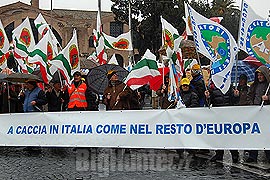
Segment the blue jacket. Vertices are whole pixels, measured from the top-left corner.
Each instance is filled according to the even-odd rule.
[[[39,111],[36,107],[31,105],[32,100],[33,101],[36,101],[36,106],[40,109],[42,110],[42,105],[45,105],[47,102],[46,97],[44,91],[42,91],[39,87],[35,87],[32,91],[26,90],[25,93],[24,105],[23,106],[24,112],[30,112]]]

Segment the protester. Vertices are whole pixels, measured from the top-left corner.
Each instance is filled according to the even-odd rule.
[[[192,107],[199,107],[199,98],[197,94],[195,92],[191,91],[190,86],[190,80],[188,78],[184,78],[181,80],[180,93],[181,97],[184,103],[187,108]]]
[[[261,105],[263,101],[264,106],[265,105],[270,104],[270,94],[269,89],[267,93],[267,91],[270,81],[269,69],[266,66],[262,65],[257,69],[255,73],[255,77],[254,81],[251,85],[249,91],[247,95],[247,100],[248,104],[253,105]],[[252,150],[248,151],[245,152],[248,152],[248,157],[245,161],[249,163],[252,162],[257,162],[258,152],[257,150]],[[269,150],[265,150],[266,157],[269,163],[270,163],[270,152]]]
[[[160,105],[161,109],[175,108],[176,104],[176,102],[175,101],[171,102],[168,99],[168,95],[169,79],[169,75],[165,75],[167,76],[164,76],[164,84],[162,84],[160,88],[156,91],[156,93],[160,98]]]
[[[239,77],[239,83],[237,87],[237,89],[239,92],[239,102],[236,104],[241,106],[245,105],[248,105],[247,98],[247,94],[249,90],[249,87],[247,83],[247,76],[245,74],[241,74]]]
[[[4,113],[13,113],[17,112],[17,105],[19,101],[18,99],[18,95],[15,90],[15,86],[12,83],[8,82],[10,83],[5,83],[1,89],[2,98],[0,103],[1,105],[1,112]]]
[[[87,109],[87,105],[86,96],[85,94],[87,90],[87,85],[83,82],[81,73],[78,71],[76,71],[73,75],[74,79],[70,87],[68,87],[69,101],[68,106],[68,110],[71,111],[83,111]]]
[[[46,96],[48,101],[48,111],[51,112],[60,111],[64,111],[67,109],[67,105],[69,100],[69,97],[67,89],[64,91],[62,90],[60,81],[53,81],[53,87],[49,86],[46,92]]]
[[[20,98],[23,103],[23,108],[24,112],[34,112],[43,111],[43,104],[44,106],[47,102],[47,99],[45,93],[42,89],[37,86],[37,82],[33,80],[28,80],[25,85],[26,89],[25,92],[21,91],[19,95]]]
[[[140,109],[140,107],[137,94],[124,83],[120,81],[119,82],[118,76],[116,71],[109,71],[107,75],[109,82],[108,86],[105,90],[103,96],[103,104],[105,104],[107,110],[123,110]]]
[[[199,103],[202,108],[205,104],[205,97],[204,93],[206,89],[204,82],[203,76],[201,74],[201,68],[199,64],[194,64],[192,67],[191,71],[192,79],[190,83],[190,87],[192,91],[193,91],[198,95],[199,99]]]
[[[87,88],[86,95],[87,105],[88,103],[87,108],[87,110],[92,111],[98,111],[99,99],[100,101],[99,96],[99,95],[94,92],[89,88]]]
[[[209,84],[209,90],[206,90],[205,93],[206,101],[214,107],[225,106],[231,106],[237,104],[239,100],[239,92],[236,88],[236,91],[231,85],[228,91],[224,94],[223,94],[221,90],[216,87],[212,81],[210,81]],[[215,161],[219,160],[221,161],[223,160],[224,150],[215,150],[216,154],[211,159],[211,161]],[[230,150],[232,157],[233,164],[234,163],[238,163],[239,161],[239,152],[236,150]]]
[[[183,102],[186,107],[186,108],[199,107],[199,100],[198,96],[195,92],[191,91],[190,86],[190,80],[188,78],[184,78],[181,80],[180,93],[181,97]],[[177,149],[177,153],[178,153],[181,158],[184,151],[184,149]],[[189,152],[189,154],[195,154],[195,153],[197,150],[188,149],[187,152]]]

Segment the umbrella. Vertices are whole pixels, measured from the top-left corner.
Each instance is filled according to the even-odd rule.
[[[61,73],[57,71],[53,74],[52,78],[50,82],[59,81],[60,81],[59,74],[61,77],[61,79],[62,81],[66,79],[64,77]],[[41,68],[36,68],[32,73],[32,74],[37,76],[41,79],[42,79],[42,75],[40,69]]]
[[[93,68],[89,70],[89,72],[86,78],[87,84],[90,89],[99,94],[103,94],[104,91],[108,85],[108,80],[107,75],[108,71],[112,70],[116,71],[119,79],[121,81],[128,75],[128,71],[120,66],[118,65],[109,64],[105,64]]]
[[[194,41],[190,40],[182,40],[180,44],[181,52],[182,50],[182,55],[184,59],[197,59],[196,48]]]
[[[238,60],[237,69],[237,82],[239,81],[239,77],[241,74],[245,74],[248,78],[247,81],[250,82],[254,81],[255,75],[256,67],[253,66],[246,62],[242,60]],[[233,82],[235,81],[236,69],[236,64],[235,62],[232,69],[231,80]]]
[[[0,81],[4,80],[7,76],[7,74],[0,73]]]
[[[194,42],[195,41],[189,40],[182,40],[180,44],[181,52],[182,50],[182,55],[183,59],[198,59],[196,51],[196,46]],[[199,53],[198,53],[201,59],[203,56],[203,55]]]
[[[254,67],[258,67],[262,65],[263,65],[260,61],[255,58],[251,56],[246,57],[243,61],[249,63],[251,65],[256,66]]]
[[[4,80],[12,82],[17,82],[24,83],[29,80],[33,80],[39,82],[43,82],[41,78],[37,76],[32,74],[17,73],[13,73],[8,75],[6,76],[8,77],[4,78]]]

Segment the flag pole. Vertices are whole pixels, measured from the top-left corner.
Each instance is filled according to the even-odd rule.
[[[129,61],[131,61],[133,65],[134,63],[135,65],[134,59],[134,55],[133,57],[134,53],[133,50],[134,52],[133,45],[133,39],[132,35],[133,37],[132,24],[132,13],[131,4],[131,0],[129,0],[129,30],[131,34],[131,40],[132,46],[132,50],[129,51]]]
[[[51,0],[51,4],[50,15],[50,21],[51,31],[52,29],[52,18],[53,4],[53,0]]]
[[[240,32],[241,24],[240,23],[241,23],[239,20],[239,27],[238,30],[239,28],[238,33],[238,51],[235,57],[235,64],[236,62],[235,69],[236,67],[235,72],[235,89],[237,89],[237,83],[238,69],[238,54],[240,50],[239,49],[239,42]],[[243,5],[244,1],[242,0],[241,1],[241,15],[243,10]]]

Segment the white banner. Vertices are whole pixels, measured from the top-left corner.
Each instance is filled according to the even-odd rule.
[[[251,149],[270,150],[270,120],[269,116],[270,112],[270,106],[265,106],[260,110],[260,106],[235,107],[197,108],[188,108],[164,110],[114,111],[88,112],[30,113],[18,114],[0,114],[0,131],[1,135],[0,142],[0,146],[33,146],[92,147],[153,148],[162,148],[175,149],[179,148],[210,149]]]

